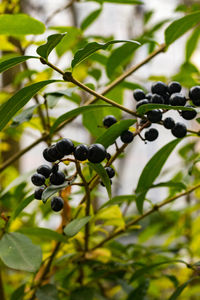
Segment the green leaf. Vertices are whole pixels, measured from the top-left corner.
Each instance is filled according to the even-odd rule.
[[[89,286],[84,286],[82,287],[78,287],[73,291],[72,292],[70,295],[70,296],[69,300],[94,300],[94,296],[95,292],[94,288],[88,287]]]
[[[2,130],[11,119],[28,101],[42,88],[47,85],[57,81],[58,80],[47,80],[45,81],[37,82],[22,89],[14,95],[6,102],[0,106],[0,130]]]
[[[81,97],[79,95],[74,92],[77,91],[77,88],[70,88],[66,90],[59,90],[55,92],[47,93],[45,94],[47,101],[48,107],[51,109],[55,107],[61,97],[64,97],[78,104],[80,104],[81,100]]]
[[[58,293],[58,292],[55,285],[51,284],[45,284],[47,285],[43,285],[43,286],[38,288],[36,292],[36,296],[38,300],[59,300]]]
[[[0,34],[10,35],[14,36],[19,35],[40,34],[44,33],[45,29],[45,28],[44,24],[28,15],[24,14],[3,14],[1,15],[0,16]]]
[[[90,26],[97,18],[100,14],[102,10],[103,9],[100,9],[96,10],[89,14],[82,22],[80,26],[82,30],[84,30]]]
[[[28,121],[32,118],[34,110],[39,106],[37,105],[33,105],[35,106],[32,106],[24,110],[19,114],[14,117],[11,125],[13,127],[15,127],[23,123]]]
[[[137,121],[133,119],[129,119],[127,120],[123,120],[119,121],[111,126],[111,127],[106,130],[104,134],[99,137],[96,141],[96,143],[100,143],[101,144],[106,148],[107,148],[115,142],[118,137],[122,134],[122,132],[126,130]]]
[[[51,185],[45,189],[43,193],[42,194],[42,199],[43,203],[47,203],[46,202],[48,199],[49,198],[56,193],[62,189],[68,186],[69,184],[70,186],[70,182],[65,182],[64,184],[57,186],[59,185]]]
[[[36,272],[39,268],[41,264],[42,260],[42,252],[40,246],[36,245],[33,244],[31,240],[22,234],[20,233],[14,232],[12,233],[7,233],[3,235],[3,237],[0,242],[0,257],[4,263],[6,265],[10,268],[31,272]]]
[[[25,227],[23,228],[22,226],[19,231],[24,234],[27,235],[31,235],[36,236],[40,238],[41,238],[41,240],[45,239],[58,241],[60,242],[64,242],[64,244],[67,240],[67,238],[63,235],[58,233],[58,232],[45,228],[40,227],[32,228],[34,227],[29,228]]]
[[[165,31],[165,41],[168,47],[171,44],[184,34],[193,27],[198,24],[199,24],[200,16],[200,11],[199,11],[192,13],[181,18],[173,22],[169,25]]]
[[[106,43],[99,43],[95,42],[89,43],[83,48],[79,50],[76,52],[71,64],[72,68],[73,68],[78,64],[80,63],[88,57],[95,52],[99,50],[105,50],[109,47],[108,46],[112,44],[125,42],[136,43],[140,45],[141,44],[136,41],[128,40],[113,40]]]
[[[119,204],[119,205],[125,202],[130,202],[135,201],[136,197],[135,195],[119,195],[121,196],[116,196],[102,205],[100,208],[101,209],[107,206],[113,205],[115,204]]]
[[[26,285],[24,284],[19,287],[12,293],[11,298],[10,300],[22,300],[24,299],[25,289]]]
[[[0,73],[1,73],[21,63],[29,59],[34,58],[38,59],[38,57],[34,56],[19,56],[5,60],[0,63]]]
[[[174,106],[162,104],[145,104],[141,106],[137,109],[137,112],[142,115],[146,113],[148,111],[154,109],[158,109],[175,110],[191,110],[192,112],[193,108],[191,108],[183,106]]]
[[[13,220],[21,213],[23,209],[31,203],[34,199],[34,194],[33,194],[29,196],[22,201],[21,201],[17,207],[14,211],[12,217],[11,215],[11,220]]]
[[[193,277],[195,278],[192,278],[187,281],[181,285],[179,286],[178,287],[175,291],[170,297],[168,300],[174,300],[178,299],[178,298],[183,291],[188,285],[189,283],[195,279],[200,279],[197,277]]]
[[[91,216],[87,216],[79,219],[75,219],[65,226],[67,227],[64,228],[64,232],[67,237],[72,237],[76,235],[89,221],[91,218]]]
[[[186,61],[189,61],[191,57],[197,46],[198,41],[200,37],[200,32],[199,28],[196,28],[192,33],[188,40],[187,39],[186,48]]]
[[[91,169],[92,169],[98,174],[106,188],[109,198],[111,198],[111,186],[110,179],[106,171],[102,165],[100,164],[96,164],[95,162],[95,164],[87,162]]]
[[[147,292],[150,284],[150,280],[148,279],[143,279],[137,288],[136,288],[131,292],[129,294],[127,300],[133,300],[131,299],[138,300],[145,300],[146,298]]]
[[[54,35],[50,35],[47,39],[47,43],[38,47],[36,51],[40,56],[46,59],[47,59],[52,50],[58,45],[65,35],[66,34],[52,34]]]
[[[174,187],[179,190],[182,191],[180,190],[186,189],[186,185],[181,182],[178,182],[169,181],[165,182],[161,182],[157,184],[152,185],[151,188],[167,187]]]
[[[111,107],[109,108],[113,107],[109,105],[90,105],[86,106],[83,106],[72,110],[62,115],[58,118],[57,119],[51,127],[50,131],[50,135],[51,134],[55,131],[57,127],[65,121],[69,119],[77,116],[82,113],[86,111],[91,111],[104,108],[105,107]]]
[[[144,168],[139,178],[136,190],[136,201],[137,207],[139,212],[142,213],[144,200],[147,192],[151,187],[153,183],[160,173],[162,168],[164,165],[167,159],[176,146],[182,139],[175,139],[160,149],[149,161]]]

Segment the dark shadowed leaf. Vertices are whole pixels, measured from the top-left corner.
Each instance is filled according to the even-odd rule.
[[[93,300],[94,298],[94,292],[95,292],[93,288],[88,287],[84,286],[85,287],[76,288],[71,294],[69,299],[72,300]]]
[[[52,34],[54,35],[50,35],[47,39],[47,43],[38,47],[36,51],[40,56],[46,59],[47,59],[52,50],[56,47],[65,35],[66,34]]]
[[[19,287],[12,293],[11,298],[10,300],[22,300],[24,299],[25,289],[26,285],[24,284]]]
[[[145,104],[141,106],[137,109],[137,112],[140,114],[144,114],[148,111],[154,109],[158,109],[175,110],[191,110],[192,112],[193,108],[186,107],[182,106],[174,106],[162,104]]]
[[[11,125],[13,127],[15,127],[23,123],[28,121],[32,118],[34,110],[35,110],[37,106],[38,108],[38,105],[33,105],[35,106],[32,106],[24,110],[19,114],[14,117]]]
[[[12,216],[11,217],[12,221],[13,220],[21,213],[23,209],[29,205],[34,199],[34,195],[33,194],[29,196],[22,201],[21,201],[17,207],[14,211]]]
[[[49,198],[56,193],[65,187],[66,187],[71,184],[69,183],[71,182],[66,182],[63,184],[58,186],[56,185],[51,185],[45,189],[45,190],[42,194],[42,199],[43,203],[47,203],[46,202],[48,199]]]
[[[0,73],[1,73],[21,63],[29,59],[34,58],[38,59],[38,57],[34,56],[19,56],[5,60],[0,63]]]
[[[108,194],[109,198],[111,198],[111,187],[110,178],[109,178],[107,173],[104,168],[101,164],[93,163],[88,163],[91,168],[97,173],[105,186],[106,189]]]
[[[64,232],[67,237],[72,237],[76,235],[89,221],[91,218],[91,216],[87,216],[79,219],[76,219],[72,221],[64,228]]]
[[[38,300],[59,300],[58,293],[58,292],[55,285],[51,284],[45,284],[47,285],[43,285],[43,286],[38,288],[36,292],[36,296]]]
[[[195,278],[192,278],[187,281],[181,285],[179,286],[178,287],[175,291],[170,297],[168,300],[174,300],[178,299],[180,295],[183,291],[188,285],[192,281],[195,279],[200,279],[197,277],[193,277]]]

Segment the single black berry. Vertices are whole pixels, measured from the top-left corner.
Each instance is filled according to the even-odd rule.
[[[171,105],[174,106],[184,106],[186,104],[186,100],[185,96],[181,95],[183,94],[177,93],[175,93],[171,95],[169,100]]]
[[[57,145],[55,144],[53,145],[51,145],[48,150],[48,154],[55,159],[54,160],[54,161],[59,160],[63,158],[63,154],[58,151],[57,149]]]
[[[133,141],[134,137],[133,133],[131,131],[127,130],[123,132],[122,133],[120,137],[122,142],[125,143],[131,143]]]
[[[54,165],[51,170],[51,173],[57,173],[59,169],[59,165],[58,164],[54,164]]]
[[[162,96],[158,94],[153,94],[151,99],[151,103],[153,103],[164,104],[164,100],[163,96]]]
[[[151,88],[152,93],[155,94],[163,95],[164,94],[167,92],[168,92],[168,88],[166,84],[160,81],[154,83],[153,84]]]
[[[106,151],[105,147],[101,144],[93,144],[89,147],[88,152],[88,160],[93,163],[99,163],[103,161],[105,159],[106,155]]]
[[[88,146],[86,145],[80,144],[82,145],[78,145],[75,149],[74,152],[74,156],[77,160],[82,161],[86,160],[88,157]]]
[[[105,167],[105,169],[110,179],[111,178],[115,176],[115,172],[113,168],[109,167]]]
[[[149,141],[153,141],[156,140],[159,134],[157,129],[153,128],[150,128],[149,130],[145,132],[145,139]]]
[[[134,89],[133,95],[136,101],[141,101],[139,100],[145,99],[145,95],[144,91],[140,89],[136,89],[135,91]]]
[[[59,153],[64,156],[64,155],[68,155],[72,154],[72,153],[74,149],[74,145],[72,141],[68,139],[65,138],[61,140],[56,143],[56,148]]]
[[[172,129],[175,125],[175,121],[170,117],[168,117],[163,120],[163,124],[166,129]]]
[[[55,173],[52,173],[50,176],[50,180],[51,184],[56,185],[60,185],[64,183],[65,179],[65,174],[63,172],[59,171]]]
[[[52,157],[49,153],[49,148],[45,148],[47,149],[44,149],[43,154],[44,159],[48,161],[49,162],[54,162],[55,161],[54,157]]]
[[[51,207],[53,211],[57,212],[61,210],[62,210],[63,206],[64,206],[64,202],[62,198],[60,197],[53,197],[51,200]]]
[[[47,179],[50,175],[51,171],[51,167],[50,167],[47,165],[42,165],[37,168],[37,173],[38,173],[46,177]]]
[[[103,120],[103,125],[107,128],[108,128],[117,122],[116,118],[112,115],[110,115],[106,116]]]
[[[145,95],[146,96],[144,97],[150,101],[152,97],[152,93],[148,93]]]
[[[141,106],[145,104],[149,104],[149,103],[148,99],[145,99],[138,101],[136,105],[136,109],[137,109]]]
[[[36,186],[42,186],[45,182],[45,177],[42,175],[37,173],[33,175],[32,175],[31,179],[32,183]]]
[[[187,132],[187,130],[186,126],[182,123],[178,122],[179,123],[176,123],[174,127],[173,127],[171,131],[174,136],[178,138],[184,138],[182,137],[186,136]]]
[[[147,112],[147,117],[149,121],[153,123],[157,123],[161,121],[162,119],[162,114],[161,110],[157,109],[152,110]]]
[[[42,198],[42,194],[45,189],[46,188],[43,187],[36,189],[34,193],[34,198],[38,200],[41,200]]]
[[[182,88],[179,82],[173,81],[169,83],[168,86],[168,90],[170,94],[177,93],[179,93],[180,92]]]
[[[196,106],[200,106],[200,86],[196,86],[192,87],[189,91],[189,97],[192,101],[192,103]]]
[[[185,119],[187,120],[191,120],[195,118],[197,114],[196,110],[194,109],[192,110],[186,110],[181,112],[181,116]],[[192,107],[188,105],[185,107],[190,107],[190,108]]]

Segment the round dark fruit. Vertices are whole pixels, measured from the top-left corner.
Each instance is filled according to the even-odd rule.
[[[110,115],[106,116],[103,120],[103,125],[107,128],[108,128],[117,122],[116,118],[112,115]]]
[[[109,167],[106,167],[105,169],[109,177],[109,178],[113,178],[115,176],[115,172],[113,168]]]
[[[170,96],[170,95],[171,94],[167,93],[163,95],[162,96],[164,100],[164,104],[169,105],[170,101],[169,102]]]
[[[88,157],[88,146],[86,145],[80,144],[82,145],[78,145],[75,149],[74,152],[74,156],[77,160],[82,161],[86,160]]]
[[[52,173],[50,176],[50,180],[51,184],[56,185],[60,185],[64,183],[65,179],[65,174],[63,172],[59,171],[55,173]]]
[[[122,142],[125,143],[131,143],[133,141],[134,137],[133,133],[131,131],[127,130],[123,132],[122,133],[120,137]]]
[[[47,149],[44,149],[43,154],[44,159],[49,162],[54,162],[55,160],[49,153],[49,148],[45,148]]]
[[[51,145],[48,150],[49,155],[54,158],[54,162],[55,161],[59,160],[63,158],[63,154],[60,153],[57,149],[57,145],[55,144],[53,145]]]
[[[149,121],[153,123],[157,123],[161,121],[162,119],[162,114],[161,110],[157,109],[153,110],[147,112],[147,117]]]
[[[42,198],[42,194],[45,189],[46,188],[43,187],[36,189],[34,193],[34,198],[38,200],[41,200]]]
[[[45,177],[42,175],[37,173],[33,175],[32,175],[31,179],[32,183],[36,186],[42,186],[45,182]]]
[[[60,197],[53,197],[51,200],[51,207],[53,211],[57,212],[63,209],[64,203],[63,199]]]
[[[164,100],[162,96],[158,94],[153,94],[151,99],[151,103],[153,103],[164,104]]]
[[[174,136],[178,138],[182,138],[186,136],[187,132],[187,130],[186,126],[182,123],[178,122],[179,123],[176,123],[174,127],[173,127],[171,131]]]
[[[88,160],[93,163],[99,163],[103,161],[105,159],[106,155],[106,151],[105,147],[101,144],[93,144],[89,147],[88,152]]]
[[[139,100],[145,99],[145,95],[144,91],[140,89],[136,89],[135,91],[134,89],[133,95],[136,101],[141,101]]]
[[[153,128],[149,129],[149,130],[145,132],[145,139],[149,141],[153,141],[156,140],[159,134],[157,129]]]
[[[72,154],[72,153],[74,150],[74,145],[72,141],[68,139],[65,138],[61,140],[56,143],[56,148],[59,153],[64,156],[64,155],[68,155]]]
[[[192,101],[192,103],[196,106],[200,106],[200,86],[196,86],[192,87],[189,91],[189,97]]]
[[[58,164],[54,164],[54,165],[51,170],[51,173],[57,173],[59,169],[59,165]]]
[[[152,93],[148,93],[145,95],[146,96],[144,97],[150,101],[152,97]]]
[[[145,104],[149,104],[149,103],[148,99],[145,99],[138,101],[136,105],[136,109],[137,109],[141,106]]]
[[[167,92],[168,92],[168,88],[166,84],[160,81],[153,83],[151,89],[152,93],[155,94],[163,95],[164,94]]]
[[[171,95],[169,100],[171,105],[174,106],[184,106],[186,104],[186,100],[185,96],[181,95],[183,94],[177,93],[175,93]]]
[[[182,88],[179,82],[173,81],[169,83],[168,86],[168,90],[170,94],[177,93],[179,93],[180,92]]]
[[[185,119],[187,120],[191,120],[195,118],[197,115],[197,113],[195,109],[191,110],[186,110],[181,112],[181,116]],[[190,107],[190,108],[192,107],[188,105],[185,107]]]
[[[50,167],[47,165],[42,165],[37,168],[37,173],[38,173],[46,177],[47,178],[50,176],[51,172],[51,167]]]
[[[163,124],[166,129],[172,129],[175,125],[175,121],[170,117],[168,117],[163,120]]]

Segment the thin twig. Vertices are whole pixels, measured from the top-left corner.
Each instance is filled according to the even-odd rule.
[[[46,24],[47,25],[55,15],[59,13],[64,11],[65,10],[66,10],[71,7],[74,2],[76,2],[76,0],[71,0],[68,4],[63,7],[56,10],[48,17],[47,18],[45,22]]]

